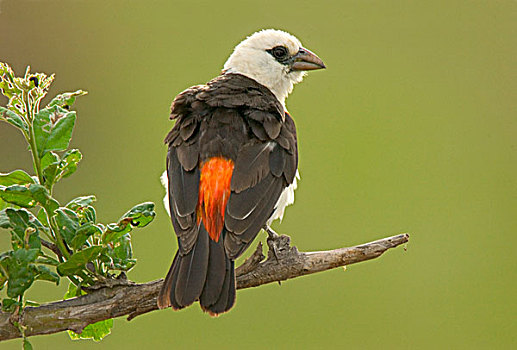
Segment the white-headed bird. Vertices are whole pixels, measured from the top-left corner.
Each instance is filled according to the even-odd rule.
[[[282,217],[286,206],[293,203],[298,174],[297,136],[294,121],[285,108],[285,100],[295,84],[301,82],[306,71],[325,68],[321,59],[302,45],[298,39],[285,32],[271,29],[256,32],[237,45],[225,64],[221,75],[203,85],[194,86],[180,93],[174,100],[171,107],[171,118],[177,121],[164,141],[168,145],[167,164],[167,176],[162,179],[168,191],[164,202],[168,208],[179,246],[158,298],[158,307],[180,309],[199,301],[202,309],[214,316],[227,311],[234,305],[236,292],[234,262],[249,246],[262,228],[268,228],[272,221]]]

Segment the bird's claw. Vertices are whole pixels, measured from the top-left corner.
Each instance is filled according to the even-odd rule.
[[[269,249],[273,254],[277,262],[279,261],[279,257],[280,253],[278,247],[281,242],[280,241],[281,236],[279,235],[273,230],[268,226],[267,225],[265,229],[268,234],[267,242]]]
[[[265,229],[268,234],[268,239],[270,239],[274,240],[279,238],[280,236],[273,230],[268,226],[266,226]]]

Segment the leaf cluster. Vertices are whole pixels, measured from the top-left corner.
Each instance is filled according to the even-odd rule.
[[[20,131],[27,141],[32,158],[35,175],[30,175],[23,170],[16,170],[6,173],[0,173],[0,228],[10,231],[11,249],[0,253],[0,290],[5,290],[6,296],[2,301],[2,311],[18,313],[24,306],[34,304],[24,299],[24,295],[37,279],[58,284],[65,278],[71,282],[66,297],[78,296],[85,293],[83,289],[111,277],[116,273],[130,270],[137,263],[132,254],[131,229],[144,227],[152,221],[155,215],[153,203],[147,202],[135,206],[114,223],[104,224],[98,222],[94,203],[96,199],[94,195],[77,197],[62,205],[52,194],[54,185],[75,172],[83,156],[78,149],[69,149],[77,113],[71,109],[77,97],[87,94],[82,90],[60,94],[54,98],[45,106],[39,107],[55,77],[41,73],[31,73],[29,66],[23,77],[16,77],[12,69],[5,63],[0,63],[0,92],[9,99],[7,105],[0,108],[0,120],[9,123]],[[81,334],[72,333],[71,338],[84,337],[99,340],[111,330],[112,322],[92,325]]]

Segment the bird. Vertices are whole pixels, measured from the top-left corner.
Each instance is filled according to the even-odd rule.
[[[262,228],[274,235],[270,227],[272,221],[283,217],[286,206],[292,204],[298,178],[298,149],[295,123],[286,108],[285,101],[296,83],[301,82],[307,71],[327,68],[316,54],[305,48],[296,37],[284,31],[273,29],[267,29],[253,33],[237,45],[225,63],[221,74],[205,84],[191,87],[178,94],[172,102],[170,118],[176,122],[164,140],[168,148],[166,166],[162,179],[166,192],[164,204],[170,216],[178,242],[178,249],[159,293],[157,304],[160,309],[171,307],[177,311],[198,301],[202,310],[214,316],[227,312],[234,305],[236,297],[235,261],[251,244]]]

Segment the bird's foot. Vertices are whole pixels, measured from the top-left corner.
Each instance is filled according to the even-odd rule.
[[[269,251],[273,253],[273,255],[277,262],[283,257],[289,254],[293,251],[297,251],[296,247],[290,247],[290,237],[286,235],[279,235],[267,225],[264,230],[268,233],[267,243],[269,248]],[[270,257],[268,255],[268,260]]]
[[[269,249],[270,252],[272,252],[277,262],[278,262],[279,258],[279,254],[278,252],[279,250],[278,245],[280,237],[277,233],[268,226],[266,226],[265,229],[268,234],[267,242]]]
[[[265,226],[265,229],[268,234],[268,239],[278,239],[280,237],[271,227],[267,226]]]

